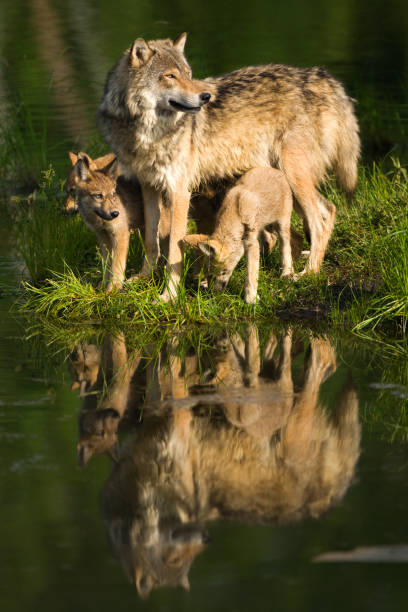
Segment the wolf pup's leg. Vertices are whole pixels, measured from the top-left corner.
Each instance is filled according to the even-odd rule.
[[[124,228],[111,238],[113,247],[112,249],[111,278],[106,290],[107,292],[111,291],[113,287],[121,288],[125,277],[126,265],[129,245],[130,233],[128,228]]]
[[[290,217],[289,220],[279,222],[280,251],[281,259],[281,277],[287,277],[293,275],[292,258],[291,240],[291,236]]]
[[[258,239],[256,229],[250,229],[244,237],[244,246],[246,258],[247,273],[245,281],[245,299],[246,303],[252,304],[256,303],[257,297],[259,266],[260,252]]]
[[[104,272],[104,276],[100,286],[106,288],[110,285],[112,276],[112,272],[111,268],[112,260],[113,247],[110,234],[106,232],[102,231],[103,232],[97,232],[97,238],[100,251],[103,263]]]

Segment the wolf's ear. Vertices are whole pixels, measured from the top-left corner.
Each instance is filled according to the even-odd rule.
[[[181,34],[173,41],[173,46],[181,53],[185,52],[184,51],[185,43],[186,43],[187,33],[185,32]]]
[[[78,156],[74,153],[70,151],[69,154],[69,156],[73,167],[75,165],[78,159]]]
[[[142,599],[147,599],[153,587],[153,580],[151,576],[147,575],[145,576],[140,570],[139,572],[137,568],[135,571],[135,583],[138,593]]]
[[[109,454],[112,459],[115,463],[118,463],[119,461],[120,456],[119,449],[119,445],[117,441],[111,448],[109,451]]]
[[[198,248],[200,242],[206,242],[209,238],[209,236],[204,234],[188,234],[190,235],[186,235],[183,239],[184,244],[191,246],[195,248]]]
[[[149,46],[147,42],[142,38],[137,38],[133,43],[130,49],[129,56],[129,61],[130,65],[136,68],[140,67],[148,61],[152,56],[154,52]]]
[[[79,442],[77,446],[77,458],[78,464],[81,468],[82,467],[86,466],[89,461],[94,453],[92,449],[89,445],[85,444]]]
[[[189,580],[187,575],[184,575],[180,580],[179,584],[185,591],[189,592],[190,590],[190,585]]]
[[[117,158],[115,158],[103,168],[102,171],[105,175],[112,179],[116,179],[119,173],[119,167],[118,163]]]
[[[79,152],[78,155],[78,159],[74,167],[75,177],[77,181],[85,181],[89,178],[91,170],[91,163],[92,161],[86,153]]]
[[[97,166],[95,162],[89,155],[84,152],[80,151],[79,153],[78,151],[77,160],[81,159],[86,160],[87,165],[90,170],[93,171],[97,170]]]
[[[210,240],[212,239],[206,241],[198,242],[198,246],[203,253],[208,257],[213,259],[214,258],[218,258],[221,248],[221,247],[216,240]]]

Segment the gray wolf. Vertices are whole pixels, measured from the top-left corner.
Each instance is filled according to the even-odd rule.
[[[282,271],[281,275],[285,277],[293,274],[291,246],[291,229],[292,193],[283,173],[273,168],[256,168],[245,173],[227,193],[217,214],[214,231],[211,235],[191,234],[184,238],[184,242],[200,249],[207,255],[210,261],[210,268],[215,270],[215,290],[221,290],[225,288],[235,267],[245,252],[247,268],[245,284],[245,302],[255,304],[257,296],[260,250],[258,238],[263,230],[276,228],[280,239]]]
[[[65,183],[66,198],[63,207],[63,211],[69,213],[78,213],[78,207],[76,201],[76,178],[74,168],[78,160],[78,155],[72,152],[69,152],[69,157],[71,161],[72,167],[68,173]],[[115,156],[113,153],[109,153],[93,160],[91,166],[92,170],[97,170],[105,167],[114,160]]]
[[[290,330],[279,340],[272,334],[262,351],[256,328],[251,326],[244,342],[238,335],[216,349],[217,359],[213,360],[214,376],[206,393],[198,395],[194,377],[190,389],[181,388],[185,380],[176,373],[183,368],[182,358],[170,361],[170,368],[156,360],[152,365],[150,386],[158,380],[164,397],[173,388],[174,399],[152,413],[149,401],[143,406],[144,417],[136,436],[131,437],[120,447],[119,460],[114,464],[101,496],[102,512],[113,548],[129,578],[143,597],[147,597],[152,589],[165,585],[189,587],[188,573],[194,558],[204,550],[207,542],[206,523],[218,519],[231,519],[249,523],[274,525],[291,523],[310,517],[317,518],[341,500],[351,483],[359,453],[360,435],[357,395],[351,383],[346,383],[333,412],[327,413],[319,402],[319,388],[337,367],[333,347],[326,338],[311,336],[300,384],[295,393],[292,370],[292,356],[297,357]],[[215,411],[215,400],[221,408],[224,417]],[[207,394],[214,386],[212,382],[217,384],[217,393]]]
[[[103,136],[119,159],[126,175],[140,179],[143,194],[146,230],[145,241],[147,260],[143,273],[156,264],[159,252],[158,231],[161,205],[169,206],[171,219],[168,264],[170,275],[169,288],[163,299],[174,296],[180,278],[182,262],[182,240],[186,232],[188,208],[192,191],[208,184],[240,175],[251,168],[271,166],[278,167],[284,172],[294,195],[296,209],[302,216],[311,240],[311,247],[304,273],[315,272],[319,270],[332,229],[336,210],[334,205],[317,192],[316,187],[324,178],[328,170],[334,170],[341,185],[348,194],[352,193],[356,186],[360,144],[353,104],[340,83],[320,67],[300,68],[276,64],[243,68],[227,74],[198,81],[192,79],[191,69],[184,55],[186,35],[182,34],[173,43],[170,39],[146,41],[140,37],[128,48],[108,75],[98,113],[98,123]]]

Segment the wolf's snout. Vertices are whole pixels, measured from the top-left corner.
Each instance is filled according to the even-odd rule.
[[[211,96],[211,94],[207,92],[203,92],[199,94],[200,101],[204,104],[208,102],[210,100]]]
[[[115,210],[109,212],[105,212],[104,210],[99,209],[95,209],[94,211],[97,216],[106,221],[110,221],[114,219],[119,216],[119,211]]]

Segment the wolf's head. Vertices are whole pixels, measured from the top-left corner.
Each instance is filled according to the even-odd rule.
[[[185,236],[183,240],[184,243],[202,252],[206,257],[205,273],[207,277],[212,279],[214,291],[220,291],[224,290],[239,260],[242,256],[244,251],[242,243],[237,243],[227,239],[222,242],[217,238],[203,234],[191,234]]]
[[[77,183],[75,167],[78,161],[78,154],[69,151],[69,156],[72,166],[67,176],[65,186],[66,198],[63,205],[63,211],[67,213],[78,213],[78,206],[76,201],[77,187]],[[112,152],[93,160],[88,155],[88,159],[90,163],[90,169],[95,170],[102,169],[108,166],[116,158]]]
[[[116,192],[116,188],[118,172],[118,167],[116,157],[104,168],[96,170],[95,163],[86,153],[80,152],[73,170],[76,193],[76,200],[79,211],[87,223],[94,226],[99,222],[111,222],[121,215],[124,216],[124,210],[120,198]]]
[[[120,115],[125,113],[135,116],[146,111],[154,111],[160,114],[166,114],[179,112],[190,113],[198,112],[210,99],[211,95],[206,84],[192,79],[192,71],[184,55],[184,48],[187,34],[183,33],[173,41],[169,39],[146,41],[142,38],[136,39],[109,75],[101,108]]]
[[[82,468],[88,463],[92,456],[105,453],[109,454],[114,460],[117,460],[118,452],[118,428],[120,420],[119,414],[112,408],[106,408],[100,410],[94,409],[82,410],[80,414],[79,423],[79,440],[77,444],[77,457],[78,463]]]

